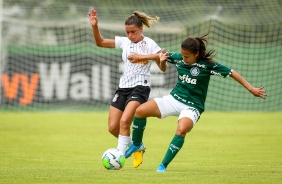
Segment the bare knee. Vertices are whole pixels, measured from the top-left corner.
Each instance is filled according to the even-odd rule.
[[[184,136],[192,130],[194,124],[193,124],[192,120],[191,120],[187,118],[181,118],[183,119],[179,120],[177,128],[176,133],[177,134],[181,136]]]
[[[142,105],[140,106],[136,109],[135,116],[138,118],[146,118],[146,116],[144,112],[145,112],[143,106]]]
[[[120,128],[124,130],[125,128],[127,130],[128,128],[129,130],[131,125],[132,119],[122,118],[120,121]]]
[[[120,135],[129,136],[130,134],[130,127],[132,123],[132,118],[130,119],[123,119],[123,117],[120,121]]]
[[[117,124],[111,123],[109,123],[108,126],[108,131],[113,135],[116,137],[118,137],[119,133],[119,129],[120,129],[118,122]]]
[[[192,129],[187,129],[178,127],[176,131],[176,134],[181,136],[185,137],[187,133],[188,133],[193,129],[191,128]]]

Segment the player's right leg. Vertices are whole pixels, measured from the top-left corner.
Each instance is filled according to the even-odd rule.
[[[115,107],[111,106],[110,107],[108,119],[108,129],[111,134],[118,138],[119,133],[120,129],[120,120],[123,113],[124,112],[120,110]]]
[[[133,124],[132,129],[132,137],[133,143],[126,152],[125,155],[126,158],[130,157],[134,152],[139,151],[140,151],[143,146],[144,146],[142,142],[144,130],[146,126],[146,118],[149,117],[160,117],[161,115],[158,107],[155,101],[153,100],[151,100],[139,106],[136,110]],[[136,166],[138,167],[137,163]],[[143,155],[144,151],[142,154]]]
[[[137,168],[141,163],[142,165],[143,160],[143,156],[145,152],[146,147],[144,147],[146,146],[142,143],[137,151],[133,152],[133,156],[134,160],[133,164],[134,168]]]
[[[124,94],[124,90],[119,88],[120,89],[117,89],[113,98],[111,102],[111,105],[109,110],[108,123],[108,129],[111,134],[118,138],[120,129],[120,120],[122,116],[123,112],[125,108],[126,98]]]
[[[142,104],[136,109],[135,116],[138,118],[156,117],[160,118],[161,117],[161,113],[157,104],[155,100],[150,100],[146,102],[147,103]]]

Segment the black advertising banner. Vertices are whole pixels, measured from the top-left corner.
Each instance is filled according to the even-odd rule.
[[[109,105],[117,87],[118,89],[119,79],[122,74],[123,68],[123,62],[118,62],[121,60],[120,56],[112,55],[109,57],[105,57],[97,55],[75,55],[65,56],[33,55],[23,54],[25,55],[7,56],[5,64],[4,71],[1,75],[2,82],[1,97],[1,104],[17,106],[38,106],[42,103],[42,106],[55,105],[61,104],[66,105],[76,103],[74,104],[101,106]],[[165,83],[165,75],[156,66],[152,65],[151,70],[152,86],[155,90],[151,92],[151,98],[164,94],[168,94],[170,89]],[[172,78],[169,74],[167,77]]]
[[[27,55],[25,56],[10,56],[6,58],[6,63],[1,77],[2,81],[1,98],[2,96],[1,103],[8,104],[29,105],[33,103],[47,103],[71,101],[80,101],[83,103],[88,103],[92,101],[108,104],[114,91],[118,86],[120,72],[118,72],[118,62],[110,62],[108,65],[104,63],[105,59],[98,56],[58,56],[54,57],[46,56],[33,56]]]

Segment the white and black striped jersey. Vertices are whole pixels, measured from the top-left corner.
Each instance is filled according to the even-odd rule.
[[[141,61],[137,63],[131,63],[127,58],[130,54],[135,53],[143,55],[154,54],[160,51],[161,49],[155,42],[155,41],[148,37],[144,37],[144,39],[138,43],[134,43],[131,41],[126,37],[122,37],[116,36],[115,39],[115,46],[116,48],[120,48],[123,50],[122,55],[122,59],[124,63],[124,68],[123,73],[120,79],[119,87],[122,88],[131,88],[137,86],[137,85],[150,86],[151,81],[150,80],[150,68],[153,61]]]

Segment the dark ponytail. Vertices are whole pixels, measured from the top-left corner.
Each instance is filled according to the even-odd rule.
[[[216,50],[212,49],[208,51],[206,50],[206,46],[208,42],[206,38],[206,36],[210,33],[210,29],[211,25],[210,24],[208,32],[204,35],[200,37],[192,38],[190,37],[186,39],[182,42],[181,47],[182,48],[186,50],[189,50],[191,53],[196,54],[198,51],[199,53],[197,60],[204,60],[208,62],[213,62],[213,59],[215,55],[215,51]]]

